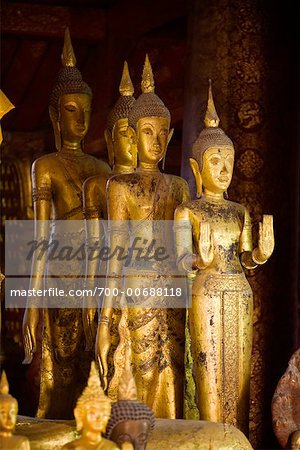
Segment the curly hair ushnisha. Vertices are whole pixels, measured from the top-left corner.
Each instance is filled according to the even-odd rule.
[[[149,424],[149,431],[152,431],[155,425],[155,416],[151,409],[145,404],[137,400],[137,387],[133,375],[130,362],[131,358],[131,349],[130,344],[128,341],[126,351],[126,361],[122,376],[120,380],[118,397],[118,401],[112,404],[111,414],[104,437],[109,439],[112,434],[115,427],[119,424],[126,421],[147,421]]]
[[[154,92],[155,88],[154,79],[151,65],[147,53],[146,55],[142,77],[141,87],[142,93],[137,99],[132,108],[129,115],[129,125],[135,129],[137,124],[138,120],[145,117],[164,117],[170,120],[171,116],[169,111],[160,98]]]
[[[84,94],[89,95],[92,99],[92,92],[89,86],[82,80],[82,76],[76,65],[76,58],[73,49],[69,29],[66,27],[65,33],[63,51],[61,57],[63,67],[59,71],[57,80],[50,95],[49,104],[49,113],[54,128],[55,136],[55,142],[57,150],[60,150],[61,146],[61,140],[60,133],[58,134],[56,129],[56,125],[59,118],[59,104],[61,96],[67,94]]]
[[[211,80],[209,80],[208,102],[205,116],[204,121],[205,128],[200,132],[192,147],[192,152],[193,156],[197,161],[199,165],[200,170],[202,170],[203,160],[203,155],[208,148],[218,146],[229,146],[233,148],[233,143],[232,141],[219,126],[220,119],[219,118],[215,107],[212,93],[212,89]]]
[[[122,77],[119,87],[120,96],[114,106],[110,111],[108,115],[107,122],[107,130],[105,130],[105,137],[106,141],[111,140],[112,143],[114,140],[114,131],[116,123],[121,119],[128,119],[129,114],[136,100],[133,96],[134,92],[134,88],[130,76],[127,61],[124,62]],[[115,162],[115,158],[113,150],[108,152],[109,160],[109,164],[112,168]],[[106,133],[111,134],[107,137]]]
[[[192,156],[189,160],[191,168],[195,176],[197,188],[197,198],[200,198],[202,194],[202,180],[201,173],[203,166],[203,156],[206,150],[212,147],[231,147],[234,151],[234,146],[232,141],[219,126],[220,119],[219,118],[214,103],[212,92],[211,80],[209,80],[208,101],[204,121],[205,128],[200,132],[192,147]]]

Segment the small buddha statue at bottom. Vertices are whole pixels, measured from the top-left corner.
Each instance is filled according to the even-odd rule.
[[[118,448],[115,443],[102,437],[102,433],[104,432],[110,416],[111,408],[111,401],[104,393],[101,387],[98,373],[94,362],[92,362],[87,386],[78,400],[74,412],[77,427],[77,431],[81,431],[81,437],[64,445],[61,449],[76,450],[117,450]]]
[[[16,399],[9,394],[9,387],[6,375],[4,371],[2,373],[0,385],[0,448],[7,450],[30,450],[30,446],[29,442],[27,438],[23,436],[13,434],[15,428],[18,411],[18,403]]]
[[[128,339],[129,330],[128,327],[124,327],[125,319],[127,315],[125,310],[119,325],[120,339],[125,341],[124,345],[125,349],[124,354],[125,364],[120,381],[118,391],[118,402],[112,404],[111,416],[107,426],[105,436],[109,439],[113,440],[123,450],[145,450],[147,445],[148,438],[155,425],[155,417],[151,409],[145,404],[137,400],[137,388],[131,367],[131,345]]]

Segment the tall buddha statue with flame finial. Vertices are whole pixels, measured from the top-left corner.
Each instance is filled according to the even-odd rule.
[[[165,156],[168,143],[174,130],[170,130],[170,113],[162,101],[154,92],[154,80],[148,56],[146,56],[142,79],[142,93],[135,102],[129,114],[129,132],[133,140],[137,145],[139,163],[135,173],[118,175],[110,179],[107,187],[109,224],[118,228],[110,230],[110,248],[124,248],[126,242],[134,239],[127,225],[136,230],[141,241],[148,242],[158,221],[172,221],[176,207],[189,199],[189,189],[186,181],[180,177],[161,173],[158,164]],[[156,417],[169,418],[182,418],[183,400],[184,343],[185,314],[183,309],[164,308],[161,300],[158,295],[150,298],[128,295],[126,301],[135,307],[128,308],[128,324],[132,349],[132,368],[137,387],[138,400],[149,405]],[[162,288],[166,282],[159,271],[168,269],[168,264],[172,265],[172,260],[162,262],[160,266],[149,270],[145,276],[140,275],[142,271],[137,260],[132,261],[128,267],[123,266],[124,261],[117,258],[111,258],[108,265],[108,279],[107,286],[112,294],[114,288],[122,288],[121,280],[130,285],[133,294],[136,288]],[[96,343],[96,352],[100,365],[100,371],[105,389],[108,384],[108,354],[111,342],[111,320],[114,308],[114,298],[110,294],[105,299],[99,322]],[[122,361],[115,362],[115,372],[122,365]],[[171,239],[172,231],[165,239]],[[158,242],[161,237],[157,236]]]
[[[219,126],[219,119],[215,109],[210,83],[207,109],[204,122],[205,127],[200,133],[193,146],[193,156],[189,161],[196,180],[197,192],[197,199],[178,207],[175,214],[178,257],[178,264],[189,272],[195,271],[196,275],[192,289],[192,306],[189,310],[189,324],[193,362],[193,373],[196,386],[197,402],[201,420],[229,423],[234,425],[247,435],[249,423],[249,397],[253,315],[253,303],[252,292],[243,269],[252,269],[266,262],[271,255],[274,247],[273,216],[264,216],[259,228],[258,246],[253,250],[252,243],[251,223],[248,211],[244,206],[227,200],[225,194],[231,182],[234,162],[234,147],[232,141]]]
[[[130,76],[127,63],[125,60],[121,80],[119,88],[120,96],[116,103],[108,115],[107,128],[105,131],[105,137],[108,149],[109,161],[112,171],[109,175],[109,177],[119,174],[126,173],[132,173],[136,167],[136,146],[129,137],[128,130],[128,115],[134,104],[135,100],[133,96],[134,90]],[[96,242],[104,244],[103,239],[105,232],[101,227],[100,219],[107,219],[106,190],[107,177],[99,176],[95,176],[86,180],[83,186],[84,212],[86,221],[87,243],[91,248]],[[95,307],[90,307],[83,310],[83,318],[88,349],[95,345],[95,338],[97,327],[94,322],[95,314]],[[90,258],[87,262],[87,278],[86,283],[88,289],[94,289],[94,281],[95,277],[100,271],[99,260]],[[114,328],[116,329],[118,316],[114,316]],[[102,262],[101,273],[106,273],[105,269]],[[87,299],[88,303],[93,303],[92,299]],[[97,285],[101,284],[100,278]]]
[[[87,385],[77,402],[74,413],[76,421],[77,431],[81,432],[81,436],[77,439],[66,444],[61,448],[67,450],[79,450],[83,449],[88,450],[117,450],[119,447],[113,442],[101,436],[104,433],[111,413],[111,401],[104,393],[103,389],[101,387],[99,376],[96,367],[95,362],[92,361],[90,373]]]
[[[0,448],[4,450],[30,450],[30,445],[27,437],[22,436],[13,434],[15,428],[18,411],[18,403],[16,399],[9,394],[9,387],[6,375],[3,370],[1,377],[0,386]]]
[[[82,79],[81,73],[76,67],[76,61],[68,29],[66,29],[62,58],[63,66],[58,75],[58,79],[51,93],[49,111],[54,131],[57,152],[43,156],[34,162],[32,168],[32,187],[34,207],[35,238],[38,242],[44,239],[49,240],[49,245],[57,240],[71,243],[74,247],[84,242],[85,232],[83,225],[79,230],[77,221],[83,219],[82,185],[87,178],[96,175],[107,176],[110,170],[108,164],[83,152],[83,141],[88,130],[90,121],[92,93],[89,87]],[[71,302],[64,308],[65,297],[55,298],[60,307],[51,307],[43,306],[48,301],[45,297],[42,305],[28,302],[23,321],[23,330],[25,354],[24,364],[30,364],[35,357],[34,363],[40,366],[40,378],[37,416],[42,418],[61,419],[72,419],[73,409],[77,399],[86,384],[91,357],[85,351],[84,335],[81,308],[73,308]],[[49,288],[52,274],[57,277],[64,273],[80,275],[85,273],[81,262],[72,260],[66,273],[66,260],[58,261],[55,267],[48,261],[46,252],[41,258],[33,257],[32,266],[31,289],[44,289],[43,277],[46,272],[49,277],[47,281]],[[63,286],[67,293],[69,287],[74,288],[74,278],[70,278],[68,282],[65,278]],[[58,226],[64,226],[65,233],[59,235]],[[42,336],[38,339],[39,324]],[[50,225],[50,219],[56,219]]]

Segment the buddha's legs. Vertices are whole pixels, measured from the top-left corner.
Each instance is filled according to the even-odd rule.
[[[193,369],[197,393],[197,403],[202,420],[216,421],[230,423],[247,433],[249,418],[249,390],[252,332],[252,298],[250,290],[221,292],[209,295],[202,290],[202,295],[193,295],[193,306],[189,314],[189,321],[192,345]]]

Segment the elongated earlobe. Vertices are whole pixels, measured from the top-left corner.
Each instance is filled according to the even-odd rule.
[[[190,166],[192,170],[193,174],[195,178],[197,192],[196,194],[197,198],[200,198],[202,194],[202,179],[198,162],[193,158],[189,158]]]
[[[108,161],[111,168],[113,168],[114,164],[114,151],[113,147],[112,136],[109,130],[105,128],[104,135],[107,146],[108,154]]]
[[[52,124],[54,132],[55,140],[55,146],[58,152],[59,151],[61,150],[62,142],[60,126],[59,119],[57,112],[53,106],[49,106],[49,114]]]

